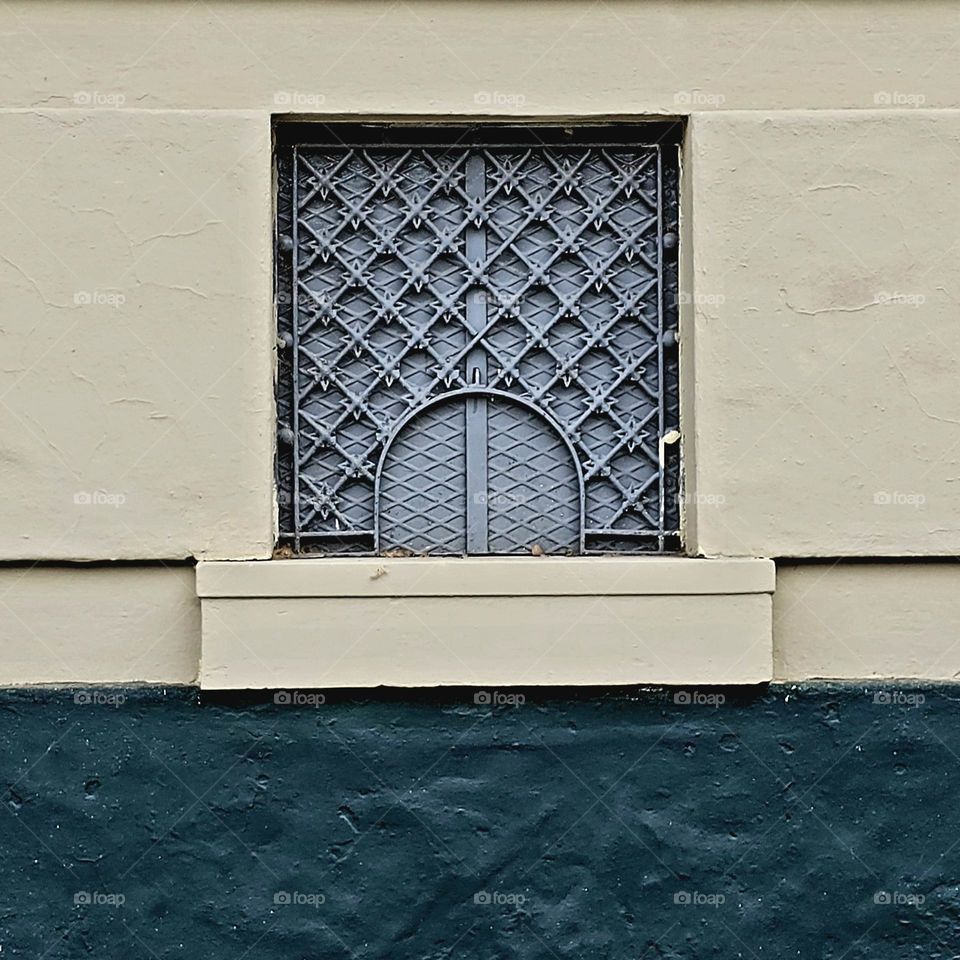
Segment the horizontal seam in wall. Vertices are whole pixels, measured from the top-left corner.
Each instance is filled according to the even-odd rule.
[[[27,570],[35,568],[74,569],[79,570],[135,568],[172,568],[179,569],[196,567],[196,558],[192,558],[170,559],[77,560],[62,559],[24,560],[0,560],[0,570]]]

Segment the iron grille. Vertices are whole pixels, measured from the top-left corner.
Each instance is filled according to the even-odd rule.
[[[278,146],[278,474],[281,536],[297,548],[333,553],[501,554],[665,551],[679,547],[679,456],[663,439],[678,428],[676,313],[677,146],[675,137],[638,128],[561,131],[542,128],[490,129],[463,130],[332,129],[328,144],[287,143]]]

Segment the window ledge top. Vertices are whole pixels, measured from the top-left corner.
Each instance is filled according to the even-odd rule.
[[[199,561],[197,568],[197,595],[207,598],[320,597],[369,597],[706,595],[773,593],[775,584],[775,566],[772,560],[756,558],[631,557],[570,558],[524,557],[460,558],[320,558],[258,561]]]

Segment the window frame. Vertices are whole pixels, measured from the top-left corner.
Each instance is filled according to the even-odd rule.
[[[657,442],[660,460],[661,520],[655,549],[638,551],[629,555],[682,553],[683,501],[683,474],[679,441],[680,413],[679,357],[674,354],[675,371],[671,394],[663,384],[663,351],[670,336],[673,348],[679,333],[679,250],[676,256],[667,256],[662,248],[663,234],[673,233],[674,249],[678,246],[680,197],[680,147],[684,130],[681,122],[643,123],[580,123],[562,126],[552,123],[503,124],[499,122],[425,125],[421,121],[406,123],[280,123],[275,127],[276,163],[283,151],[335,144],[356,148],[387,144],[394,147],[445,146],[489,148],[500,141],[531,146],[562,144],[580,147],[596,147],[605,143],[628,148],[655,148],[669,151],[673,193],[658,218],[660,327],[660,405],[674,404],[667,424],[661,411]],[[277,317],[284,308],[280,278],[285,267],[280,188],[278,177],[276,231]],[[279,530],[279,538],[282,552],[312,555],[304,547],[309,535],[300,530]],[[277,468],[278,500],[284,496],[283,467],[284,443],[293,432],[278,429]],[[674,520],[670,525],[664,523],[663,502],[670,499]],[[581,555],[612,553],[624,556],[626,550],[582,549]],[[283,359],[278,363],[278,406],[282,401]],[[346,554],[371,556],[372,551],[344,550]],[[336,550],[323,554],[337,556]]]

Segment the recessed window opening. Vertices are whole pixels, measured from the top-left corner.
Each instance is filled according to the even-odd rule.
[[[677,129],[651,126],[437,128],[330,126],[292,128],[277,140],[278,475],[281,538],[297,551],[328,554],[481,555],[669,552],[679,548],[679,455],[673,439],[679,427],[677,335]]]

